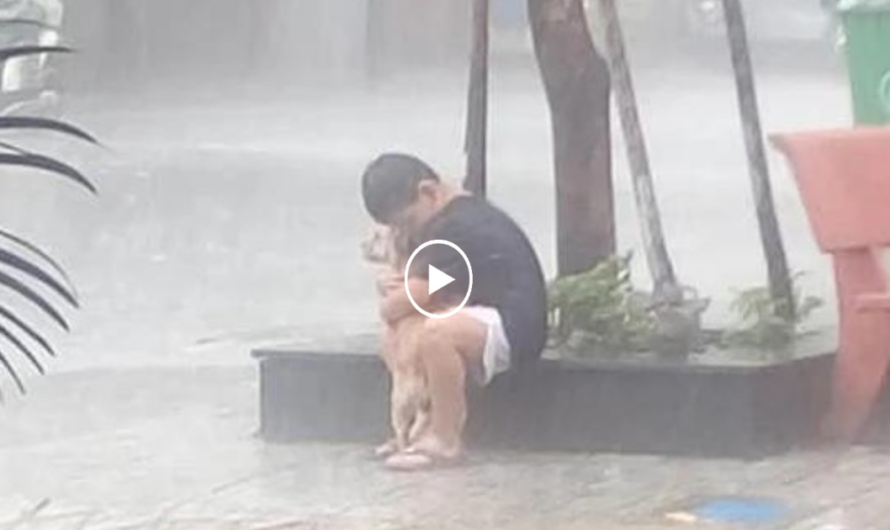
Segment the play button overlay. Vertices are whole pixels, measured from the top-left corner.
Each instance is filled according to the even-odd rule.
[[[406,271],[404,281],[407,295],[411,303],[418,312],[430,318],[441,319],[447,318],[459,312],[467,303],[472,292],[473,280],[472,267],[465,253],[455,244],[446,240],[431,240],[420,245],[411,255],[405,267]],[[466,293],[460,304],[447,313],[433,313],[422,308],[414,299],[409,288],[409,273],[413,260],[421,251],[435,245],[443,245],[452,249],[458,253],[466,264],[468,275],[468,284]],[[428,295],[432,294],[456,281],[452,276],[429,263],[428,268]]]
[[[447,274],[441,271],[432,265],[428,265],[428,294],[432,294],[455,281],[455,279]]]

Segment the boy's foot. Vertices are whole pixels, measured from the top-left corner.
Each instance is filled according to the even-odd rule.
[[[415,471],[420,471],[436,469],[453,466],[460,461],[460,455],[452,456],[446,456],[428,453],[416,448],[409,448],[389,456],[385,461],[385,465],[389,470],[406,472]]]
[[[449,447],[430,435],[419,440],[409,448],[398,452],[388,457],[385,462],[387,468],[398,471],[415,471],[446,467],[453,465],[461,459],[462,451],[460,447]]]

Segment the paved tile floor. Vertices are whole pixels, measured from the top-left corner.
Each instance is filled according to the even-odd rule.
[[[890,456],[876,448],[826,451],[802,451],[759,461],[668,459],[653,456],[473,453],[463,466],[432,473],[406,475],[387,472],[369,457],[368,447],[320,445],[273,446],[256,439],[256,373],[247,367],[84,371],[57,375],[37,383],[28,399],[14,402],[0,412],[0,528],[31,529],[221,529],[268,529],[272,528],[367,529],[465,528],[470,529],[579,529],[722,528],[716,524],[671,522],[666,516],[711,496],[737,495],[775,499],[787,507],[790,515],[769,528],[809,530],[886,528]]]

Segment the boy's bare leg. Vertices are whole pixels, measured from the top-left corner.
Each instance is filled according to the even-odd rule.
[[[425,453],[446,458],[453,458],[461,452],[461,437],[466,417],[466,403],[465,386],[468,370],[482,369],[482,359],[487,333],[486,326],[470,316],[459,313],[448,318],[426,320],[417,344],[426,372],[431,402],[431,414],[430,429],[411,446]]]

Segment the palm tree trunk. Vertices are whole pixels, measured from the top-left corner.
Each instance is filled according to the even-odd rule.
[[[611,171],[610,96],[611,86],[608,65],[593,44],[581,0],[527,0],[535,52],[551,113],[556,188],[558,272],[561,276],[581,272],[614,255],[616,247],[612,175]]]

